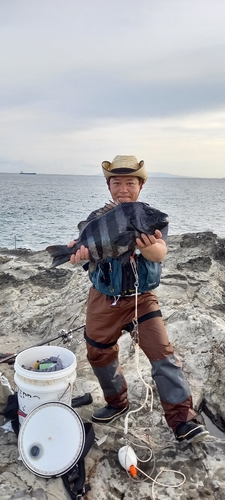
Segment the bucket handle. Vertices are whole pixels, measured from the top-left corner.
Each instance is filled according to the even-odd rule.
[[[60,402],[68,390],[69,388],[70,390],[71,386],[70,382],[69,382],[66,388],[62,394],[61,395],[59,399],[57,400]]]

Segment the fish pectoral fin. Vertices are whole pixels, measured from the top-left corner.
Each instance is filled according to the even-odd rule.
[[[122,232],[124,233],[120,233],[113,241],[113,244],[116,246],[124,247],[128,246],[129,247],[132,245],[133,241],[133,240],[131,237],[131,233],[129,232]]]
[[[142,232],[144,231],[140,231],[137,227],[135,223],[136,220],[135,217],[131,217],[130,220],[130,222],[133,227],[135,231],[135,235],[136,237],[140,237],[141,232]]]
[[[139,238],[142,242],[143,241],[141,237],[141,235],[142,233],[147,235],[148,234],[154,234],[154,232],[150,232],[150,230],[147,234],[144,230],[139,230],[135,225],[131,217],[130,222],[133,227],[135,231],[135,238]]]

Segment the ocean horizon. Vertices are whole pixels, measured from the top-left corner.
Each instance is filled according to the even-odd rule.
[[[47,173],[41,172],[43,173],[29,171],[27,172],[22,171],[20,172],[1,172],[0,170],[0,175],[16,175],[21,174],[26,175],[30,175],[47,176],[45,175],[57,176],[88,177],[96,177],[94,176],[102,177],[102,173],[92,174],[73,174]],[[197,177],[181,175],[176,174],[172,174],[165,172],[147,172],[148,176],[148,178],[172,178],[193,179],[204,179],[211,180],[209,179],[216,180],[224,180],[225,178],[225,177]]]
[[[74,175],[52,174],[20,175],[16,173],[1,173],[0,180],[1,189],[0,202],[0,248],[28,248],[32,250],[42,250],[50,244],[65,244],[78,235],[77,225],[81,220],[85,220],[91,211],[102,206],[111,199],[104,177],[100,174],[94,175]],[[168,214],[169,218],[169,235],[183,234],[189,232],[193,233],[205,231],[211,231],[221,238],[225,238],[225,205],[224,201],[225,179],[199,178],[175,176],[161,177],[149,176],[148,180],[141,191],[139,199]]]

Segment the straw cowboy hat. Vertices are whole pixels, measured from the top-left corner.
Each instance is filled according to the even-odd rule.
[[[105,178],[108,179],[113,176],[123,175],[139,177],[146,183],[147,177],[147,172],[145,168],[144,162],[142,159],[139,164],[135,156],[125,156],[117,155],[111,163],[108,161],[102,161],[102,167],[103,173]]]

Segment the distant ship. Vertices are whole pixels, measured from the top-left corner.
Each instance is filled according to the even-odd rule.
[[[20,174],[27,175],[36,175],[36,172],[26,172],[20,171]]]

